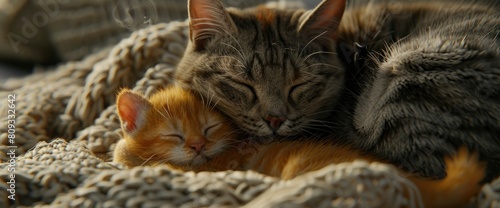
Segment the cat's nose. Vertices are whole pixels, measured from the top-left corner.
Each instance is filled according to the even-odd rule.
[[[199,154],[205,146],[206,142],[202,141],[199,141],[195,143],[191,143],[189,146]]]
[[[264,118],[264,119],[272,129],[272,130],[276,130],[286,121],[286,117],[282,116],[276,116],[266,115]]]

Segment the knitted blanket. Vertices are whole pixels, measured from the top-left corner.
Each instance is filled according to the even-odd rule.
[[[252,171],[203,172],[199,173],[174,171],[164,167],[139,167],[128,169],[121,165],[109,162],[116,143],[122,136],[114,103],[117,91],[125,86],[148,96],[173,82],[173,74],[186,46],[188,36],[187,23],[174,21],[150,26],[136,31],[111,48],[90,54],[80,61],[72,61],[61,65],[52,70],[0,84],[0,89],[9,89],[9,91],[0,91],[0,159],[0,207],[160,207],[356,207],[419,207],[421,199],[414,185],[398,175],[395,168],[386,164],[358,161],[329,166],[288,181],[266,176]],[[490,184],[486,184],[471,205],[479,207],[500,207],[500,179]]]

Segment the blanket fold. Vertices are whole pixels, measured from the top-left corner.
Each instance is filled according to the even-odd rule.
[[[210,173],[179,172],[163,167],[138,167],[129,170],[118,164],[110,163],[110,157],[116,143],[121,137],[119,120],[115,112],[114,100],[118,89],[128,87],[147,96],[172,83],[176,65],[183,54],[188,38],[187,21],[158,24],[136,31],[112,48],[88,56],[82,60],[61,65],[50,71],[13,81],[15,89],[0,92],[1,102],[6,102],[9,94],[16,95],[16,106],[15,143],[9,143],[8,133],[7,105],[0,104],[0,157],[2,161],[0,165],[0,207],[19,206],[34,207],[126,207],[155,207],[159,205],[166,207],[240,207],[304,207],[332,206],[345,207],[394,207],[402,205],[418,207],[419,197],[413,185],[399,176],[395,168],[386,164],[357,162],[332,165],[286,182],[250,171],[230,171]],[[483,207],[500,206],[500,180],[486,185],[474,204]],[[15,201],[8,198],[12,194],[8,190],[10,186],[11,174],[15,174]],[[16,159],[11,160],[11,151],[15,151]],[[11,164],[15,164],[15,171],[10,171]],[[405,197],[404,191],[412,193]]]

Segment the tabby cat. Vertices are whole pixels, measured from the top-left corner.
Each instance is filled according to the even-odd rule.
[[[184,56],[179,65],[176,77],[182,87],[194,90],[211,100],[241,128],[250,134],[262,137],[291,136],[309,133],[318,134],[316,130],[333,131],[341,139],[409,171],[440,178],[445,177],[444,155],[452,154],[457,147],[463,145],[479,150],[481,157],[489,161],[487,181],[500,174],[500,169],[500,9],[492,3],[455,1],[437,2],[382,2],[383,0],[353,4],[345,10],[346,0],[324,0],[313,10],[285,10],[263,7],[241,10],[233,8],[224,9],[219,0],[189,0],[190,40]]]
[[[114,161],[122,163],[130,167],[145,165],[154,165],[165,164],[175,169],[200,171],[209,170],[253,170],[287,180],[310,171],[321,169],[327,165],[363,159],[369,161],[379,161],[348,146],[334,143],[331,139],[324,141],[285,141],[257,146],[242,142],[238,133],[234,132],[230,122],[191,93],[178,87],[172,87],[161,91],[152,96],[149,100],[140,95],[124,89],[117,98],[117,106],[125,139],[120,140],[115,150]],[[477,155],[469,154],[463,147],[455,157],[446,159],[448,177],[442,180],[436,180],[414,177],[409,174],[403,173],[419,187],[425,207],[454,207],[467,203],[480,189],[479,181],[484,177],[484,165],[477,160]]]

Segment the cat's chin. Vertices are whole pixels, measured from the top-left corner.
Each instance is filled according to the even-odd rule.
[[[263,127],[258,129],[248,129],[246,128],[244,129],[247,134],[252,136],[259,137],[266,139],[274,138],[279,137],[289,137],[294,136],[300,133],[296,129],[292,129],[287,125],[283,125],[283,126],[275,131],[274,131],[267,127]]]
[[[297,135],[297,132],[289,131],[281,131],[279,130],[274,132],[272,131],[267,131],[263,132],[259,131],[247,132],[248,135],[252,135],[252,138],[257,138],[262,141],[272,140],[272,139],[276,138],[287,137],[291,137]]]

